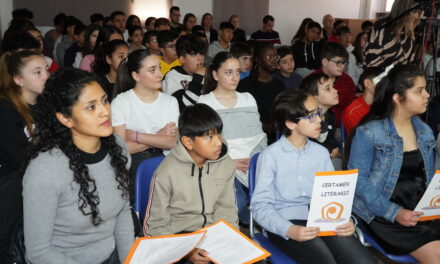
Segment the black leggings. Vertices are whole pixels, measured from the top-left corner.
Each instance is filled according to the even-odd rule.
[[[273,233],[267,232],[270,242],[297,262],[307,264],[317,263],[324,264],[350,264],[354,263],[359,264],[373,264],[377,262],[374,257],[367,248],[362,245],[354,236],[346,237],[331,236],[317,237],[311,240],[302,242],[296,241],[291,239],[287,240]],[[304,220],[291,220],[292,224],[306,226],[306,221]]]

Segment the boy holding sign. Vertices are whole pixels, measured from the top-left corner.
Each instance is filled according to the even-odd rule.
[[[256,184],[251,203],[251,209],[257,222],[267,231],[270,241],[297,262],[302,263],[376,263],[367,249],[363,247],[357,239],[352,236],[355,230],[353,222],[338,226],[336,230],[337,236],[317,237],[320,230],[316,227],[306,227],[315,173],[319,171],[332,171],[333,167],[327,149],[317,143],[311,141],[307,138],[317,138],[321,131],[321,112],[314,97],[300,90],[285,90],[275,99],[273,112],[275,125],[284,135],[260,154],[257,166]]]

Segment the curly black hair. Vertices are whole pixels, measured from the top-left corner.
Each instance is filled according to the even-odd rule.
[[[79,210],[85,215],[91,215],[91,222],[95,225],[99,225],[102,221],[100,216],[98,207],[100,199],[94,179],[90,177],[88,169],[78,149],[73,142],[71,131],[65,126],[60,123],[56,117],[56,113],[60,113],[69,118],[72,114],[72,107],[77,101],[84,87],[91,82],[99,82],[95,75],[81,70],[70,68],[66,68],[58,71],[47,80],[43,93],[38,97],[34,112],[35,124],[35,128],[30,148],[30,159],[36,158],[40,152],[45,152],[54,149],[59,149],[69,158],[69,167],[73,172],[73,179],[80,187],[78,195],[79,200],[78,205]],[[128,199],[129,195],[129,177],[127,167],[128,158],[124,155],[122,148],[118,144],[113,134],[100,140],[109,147],[110,163],[114,170],[119,189],[122,193],[121,195],[124,199]]]

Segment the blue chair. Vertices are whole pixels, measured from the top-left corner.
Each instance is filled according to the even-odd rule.
[[[396,255],[390,254],[385,252],[381,246],[377,243],[364,227],[362,223],[359,222],[359,223],[356,229],[356,234],[361,243],[365,246],[371,246],[373,247],[383,255],[387,257],[389,259],[396,262],[403,263],[418,263],[418,261],[408,254],[409,255]]]
[[[252,212],[251,210],[250,215],[250,235],[252,239],[257,241],[261,246],[271,253],[271,255],[269,258],[272,263],[277,264],[277,263],[284,264],[296,264],[296,262],[286,255],[279,249],[273,245],[271,243],[267,237],[262,233],[254,233],[254,226]],[[253,192],[255,188],[255,182],[256,170],[257,160],[260,153],[256,153],[251,159],[249,167],[249,197],[252,197]]]
[[[150,186],[150,181],[153,176],[155,171],[159,165],[163,160],[166,156],[159,156],[150,158],[142,162],[138,167],[136,172],[135,185],[135,194],[134,209],[138,216],[142,224],[144,219],[149,198]]]

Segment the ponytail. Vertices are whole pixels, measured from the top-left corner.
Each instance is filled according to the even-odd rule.
[[[211,92],[215,89],[217,85],[217,81],[214,79],[213,75],[214,67],[212,63],[211,63],[206,71],[204,79],[204,83],[202,91],[202,94],[207,94]]]

